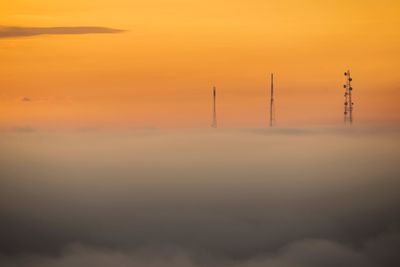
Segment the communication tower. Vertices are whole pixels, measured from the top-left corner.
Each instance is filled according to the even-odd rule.
[[[352,78],[350,72],[350,70],[349,70],[344,73],[344,74],[346,78],[346,82],[344,85],[345,92],[344,97],[345,97],[344,106],[344,122],[345,124],[349,124],[351,125],[353,121],[353,108],[354,104],[352,101],[352,89],[353,91],[352,84]]]

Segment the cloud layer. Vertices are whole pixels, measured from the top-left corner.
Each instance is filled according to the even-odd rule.
[[[0,265],[8,267],[37,266],[51,267],[78,266],[98,266],[201,267],[205,266],[262,267],[323,267],[336,266],[389,267],[400,266],[400,258],[397,252],[400,242],[398,206],[400,202],[400,168],[396,160],[400,153],[399,132],[360,131],[352,132],[332,129],[332,131],[283,131],[221,131],[184,133],[151,131],[135,133],[45,133],[37,132],[27,135],[16,132],[2,134],[0,161]]]
[[[123,32],[123,30],[103,27],[90,27],[86,26],[74,27],[16,27],[0,26],[0,38],[12,38],[33,36],[40,35],[55,35],[78,34],[91,34],[118,33]]]

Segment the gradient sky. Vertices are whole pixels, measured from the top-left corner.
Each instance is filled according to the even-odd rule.
[[[400,17],[400,2],[387,0],[375,1],[335,1],[289,0],[277,1],[255,0],[240,1],[204,0],[156,0],[152,1],[104,0],[1,0],[0,25],[4,27],[62,27],[93,26],[127,30],[126,32],[103,34],[41,35],[26,37],[0,38],[0,127],[30,126],[35,128],[117,126],[150,127],[209,127],[211,115],[211,87],[217,85],[219,98],[218,109],[219,125],[225,127],[261,127],[266,125],[267,99],[269,82],[266,75],[273,71],[276,75],[278,125],[341,123],[342,118],[344,70],[351,68],[354,79],[355,119],[357,123],[400,123]]]

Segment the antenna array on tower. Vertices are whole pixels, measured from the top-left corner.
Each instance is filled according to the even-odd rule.
[[[345,91],[344,98],[345,96],[344,109],[344,122],[345,124],[349,123],[351,125],[353,121],[353,108],[354,104],[352,101],[352,91],[353,89],[351,84],[352,82],[352,78],[350,73],[350,69],[343,74],[346,76],[346,84],[344,85]]]

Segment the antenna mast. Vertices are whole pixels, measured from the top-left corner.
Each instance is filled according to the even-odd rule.
[[[271,81],[270,98],[270,111],[269,125],[271,128],[274,124],[275,120],[274,103],[274,76],[272,72],[271,75]]]
[[[352,111],[353,113],[353,107],[354,103],[352,101],[352,91],[353,89],[351,84],[352,80],[351,74],[350,73],[350,69],[343,74],[346,76],[346,84],[344,85],[345,91],[344,98],[345,96],[344,109],[344,122],[345,124],[349,123],[351,125],[353,121],[353,116]]]
[[[211,127],[213,128],[217,128],[217,123],[216,106],[216,88],[214,85],[213,90],[213,112],[212,123]]]

